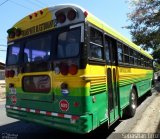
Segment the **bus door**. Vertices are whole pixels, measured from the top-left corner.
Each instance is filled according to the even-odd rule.
[[[107,36],[105,36],[105,49],[106,65],[106,80],[107,85],[106,90],[108,98],[108,107],[107,105],[108,113],[108,119],[109,125],[113,123],[113,122],[119,118],[118,107],[118,90],[117,75],[117,71],[116,52],[116,42],[112,39]]]

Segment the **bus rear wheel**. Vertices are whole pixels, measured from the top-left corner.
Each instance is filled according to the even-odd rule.
[[[129,105],[126,109],[124,115],[128,117],[129,118],[134,116],[136,112],[137,104],[137,95],[135,89],[133,88],[130,94],[129,103]]]
[[[146,93],[148,93],[148,96],[152,96],[152,91],[150,90]]]
[[[128,112],[128,116],[133,117],[135,115],[137,106],[137,95],[135,89],[132,89],[130,96],[130,102],[128,110],[130,110]]]

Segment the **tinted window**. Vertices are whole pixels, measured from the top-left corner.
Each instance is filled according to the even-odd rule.
[[[111,60],[110,51],[110,47],[111,43],[109,39],[106,37],[105,36],[105,40],[104,44],[105,48],[105,53],[106,61],[108,64]]]
[[[60,33],[58,36],[58,40],[57,53],[57,57],[60,58],[73,57],[78,55],[79,54],[80,44],[81,32],[80,28],[78,28],[76,29]]]
[[[117,44],[118,48],[118,60],[119,62],[123,62],[123,53],[122,44],[119,43]]]
[[[99,31],[93,28],[90,28],[90,53],[92,58],[104,59],[103,58],[103,52],[102,54],[103,50],[103,45],[102,47],[103,41],[103,34]]]
[[[124,61],[125,63],[129,63],[129,50],[128,46],[124,45],[123,44],[124,52]]]
[[[19,59],[20,45],[18,44],[13,44],[15,45],[8,46],[7,60],[6,64],[7,62],[7,65],[14,65],[18,64]]]
[[[23,83],[22,81],[23,85],[23,90],[26,92],[30,92],[39,93],[43,92],[41,93],[48,93],[50,91],[51,87],[51,82],[49,76],[43,75],[40,75],[36,76],[25,76],[23,79]]]
[[[50,58],[51,41],[51,36],[47,35],[48,36],[45,36],[38,38],[30,40],[27,42],[26,43],[24,50],[24,62],[32,62],[39,61],[48,60],[49,56]]]
[[[90,41],[95,43],[98,44],[102,45],[103,43],[103,34],[99,31],[93,28],[91,28],[90,31]]]
[[[90,43],[91,52],[91,56],[94,58],[102,59],[102,47],[98,46],[95,44]]]

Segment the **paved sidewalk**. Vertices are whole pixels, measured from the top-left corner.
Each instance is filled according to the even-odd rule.
[[[3,101],[7,100],[6,99],[5,94],[0,92],[0,102]]]
[[[0,98],[0,102],[5,101],[7,100],[4,98]]]
[[[6,99],[6,97],[5,96],[1,97],[0,95],[0,102],[7,100]]]
[[[160,95],[158,92],[156,96],[156,97],[144,112],[142,117],[139,119],[138,119],[136,124],[132,130],[131,129],[130,133],[160,133],[160,106],[159,108],[160,104]]]

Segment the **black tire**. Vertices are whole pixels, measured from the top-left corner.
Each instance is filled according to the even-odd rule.
[[[132,89],[131,93],[130,94],[130,103],[128,109],[128,115],[129,117],[133,117],[135,115],[137,106],[137,95],[135,89]]]
[[[151,87],[152,89],[155,85],[156,81],[154,80],[153,79],[151,83]]]
[[[148,96],[152,96],[152,91],[150,90],[147,92]]]
[[[135,89],[133,88],[130,94],[129,102],[129,106],[125,109],[124,114],[124,118],[130,118],[134,116],[136,112],[137,104],[138,104],[137,101],[137,95]]]

